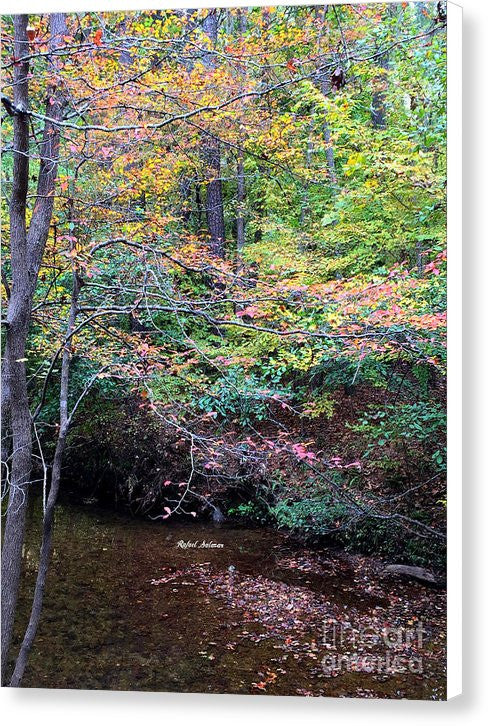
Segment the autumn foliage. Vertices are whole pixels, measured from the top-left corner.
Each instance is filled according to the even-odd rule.
[[[66,487],[77,490],[105,466],[99,489],[118,488],[131,510],[164,519],[181,514],[204,517],[219,508],[227,514],[264,521],[316,538],[333,536],[363,548],[397,552],[411,561],[442,560],[445,511],[446,238],[445,231],[445,25],[435,21],[433,8],[422,14],[411,4],[381,5],[71,14],[53,64],[47,15],[30,19],[30,186],[34,189],[40,165],[38,134],[61,96],[60,142],[53,211],[34,298],[26,356],[30,400],[39,446],[51,451],[56,429],[61,352],[71,355],[69,404],[74,410],[66,459]],[[15,115],[4,114],[4,227],[8,230],[8,204],[13,172],[12,138]],[[16,63],[11,19],[3,19],[4,92],[9,96]],[[216,247],[209,216],[216,198],[223,222]],[[12,277],[7,234],[4,238],[5,302]],[[74,327],[65,333],[75,280],[79,290]]]

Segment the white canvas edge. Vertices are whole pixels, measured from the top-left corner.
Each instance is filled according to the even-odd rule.
[[[462,393],[461,389],[462,371],[462,18],[463,12],[462,7],[450,2],[448,8],[447,40],[448,44],[447,57],[447,227],[448,268],[447,279],[448,303],[448,346],[447,407],[448,413],[447,436],[448,455],[447,514],[448,551],[447,564],[447,698],[451,699],[462,692]]]

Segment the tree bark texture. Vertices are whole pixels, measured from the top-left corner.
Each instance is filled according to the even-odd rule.
[[[2,366],[2,418],[9,425],[11,450],[8,466],[8,483],[9,494],[4,531],[2,554],[2,683],[6,676],[6,666],[12,637],[20,578],[28,494],[32,465],[32,422],[28,396],[25,359],[26,343],[30,325],[33,299],[52,216],[59,147],[59,127],[51,121],[46,121],[40,148],[40,164],[37,189],[37,196],[28,230],[26,226],[26,207],[29,173],[29,119],[28,114],[20,113],[14,116],[14,151],[13,186],[10,207],[10,256],[12,273],[11,290],[6,319],[5,351]],[[28,110],[29,100],[28,74],[29,62],[21,59],[29,54],[29,42],[27,36],[28,16],[14,16],[14,53],[21,60],[14,68],[13,98],[16,108]],[[53,14],[50,18],[50,35],[49,48],[52,53],[61,43],[66,32],[65,15]],[[50,87],[45,115],[56,120],[61,119],[63,100],[59,87]],[[54,80],[57,64],[55,55],[50,57]]]
[[[206,209],[207,223],[211,249],[216,256],[225,257],[225,228],[221,171],[221,160],[220,145],[218,139],[208,136],[203,139],[202,156],[205,164],[208,181],[206,185]],[[217,16],[217,9],[211,9],[203,20],[203,29],[214,47],[216,43],[218,27]],[[214,56],[210,52],[203,55],[203,63],[209,69],[213,69],[215,65]]]

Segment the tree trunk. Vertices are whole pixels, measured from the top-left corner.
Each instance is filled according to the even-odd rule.
[[[236,226],[236,237],[237,253],[240,257],[245,244],[245,200],[246,196],[244,168],[244,152],[243,150],[244,140],[241,134],[239,142],[241,147],[238,153],[237,164],[237,203]],[[245,8],[242,8],[237,11],[239,27],[240,39],[242,41],[243,34],[245,33],[247,21]],[[245,69],[242,73],[244,83],[245,77]]]
[[[29,622],[19,651],[10,685],[16,688],[20,685],[41,617],[45,585],[51,555],[54,517],[54,512],[60,485],[62,463],[70,420],[68,410],[69,377],[71,358],[71,336],[74,329],[77,314],[80,285],[80,280],[73,260],[72,265],[72,273],[73,285],[70,309],[66,333],[66,341],[62,357],[60,389],[60,404],[59,433],[54,457],[50,487],[43,522],[43,531],[40,552],[39,565]]]
[[[385,129],[387,125],[386,98],[388,87],[388,71],[390,63],[389,53],[385,52],[380,55],[377,62],[378,72],[374,81],[375,87],[373,92],[371,108],[371,117],[372,125],[378,129]],[[390,20],[398,14],[398,7],[393,4],[387,6],[385,12],[386,17]],[[396,31],[396,36],[398,39],[398,25]]]
[[[30,314],[28,269],[27,262],[26,206],[29,168],[29,121],[26,115],[20,114],[13,117],[14,131],[13,186],[10,207],[10,239],[12,275],[10,300],[8,305],[5,350],[2,365],[2,420],[10,425],[12,452],[8,475],[9,495],[2,551],[2,574],[1,609],[2,640],[1,659],[3,684],[7,658],[12,636],[20,577],[22,552],[27,504],[27,490],[31,468],[31,424],[27,393],[25,359],[25,346]],[[28,61],[23,61],[14,67],[13,100],[16,107],[28,109]],[[28,16],[14,16],[14,56],[21,58],[29,53],[27,34]]]
[[[338,191],[338,185],[335,165],[334,152],[331,139],[330,127],[328,121],[326,113],[324,113],[323,128],[322,128],[325,145],[326,162],[331,189],[334,194]],[[320,80],[320,89],[323,95],[327,98],[330,93],[330,78],[322,73]],[[321,14],[322,18],[322,29],[326,26],[326,17],[328,10],[328,5],[324,5],[321,9],[317,6],[316,11],[317,15]],[[318,36],[317,51],[320,58],[320,54],[322,35],[322,30]]]
[[[221,158],[219,141],[215,138],[209,136],[203,139],[203,150],[202,155],[207,168],[208,181],[206,187],[206,211],[208,231],[210,239],[210,246],[213,253],[220,257],[225,257],[225,228],[223,204],[223,195],[221,175]],[[216,8],[208,11],[202,26],[204,31],[215,47],[218,28]],[[205,53],[203,59],[204,66],[211,70],[216,68],[213,53]]]
[[[204,141],[205,147],[203,152],[209,178],[206,187],[206,202],[205,202],[207,222],[211,250],[216,255],[223,258],[225,255],[225,227],[223,209],[223,198],[221,176],[221,164],[219,142],[213,139],[208,139]]]
[[[241,255],[243,249],[245,244],[245,187],[244,164],[244,155],[240,150],[237,162],[237,204],[236,227],[236,232],[237,254]]]
[[[180,188],[182,202],[181,209],[181,216],[185,226],[189,225],[191,218],[192,214],[191,210],[192,202],[191,198],[192,186],[192,180],[186,176],[181,178],[179,186]]]
[[[263,240],[263,225],[267,215],[266,200],[263,186],[261,182],[261,178],[266,178],[266,169],[262,164],[258,164],[257,174],[258,185],[257,183],[258,196],[255,201],[254,208],[255,227],[254,236],[254,242],[257,243]]]
[[[195,195],[196,217],[196,228],[198,233],[201,233],[203,225],[203,206],[202,202],[201,185],[197,180],[195,187]]]
[[[5,678],[7,661],[13,630],[20,578],[29,485],[32,465],[32,426],[27,389],[25,358],[26,342],[30,324],[33,297],[52,215],[59,145],[59,130],[53,122],[46,121],[40,149],[40,162],[37,197],[28,232],[26,230],[26,203],[29,173],[29,117],[21,113],[14,116],[14,153],[13,186],[10,208],[10,254],[12,274],[11,292],[7,314],[4,358],[2,367],[3,413],[10,420],[12,449],[9,482],[9,492],[2,551],[2,683]],[[13,97],[15,106],[27,110],[29,99],[28,79],[29,61],[21,61],[14,69]],[[14,55],[20,59],[29,54],[29,45],[27,34],[28,16],[14,16]],[[62,44],[66,30],[64,14],[53,14],[50,19],[50,51]],[[62,110],[62,100],[59,93],[53,88],[46,105],[46,115],[59,120]],[[51,65],[55,66],[56,58],[51,56]]]
[[[338,184],[335,166],[334,152],[331,137],[329,124],[326,115],[323,122],[323,134],[326,147],[325,149],[327,166],[330,183],[333,192],[337,192],[338,188]],[[323,88],[323,92],[325,96],[324,86]]]
[[[300,225],[302,229],[308,220],[310,214],[309,183],[307,179],[304,183],[302,203],[300,211]],[[311,126],[307,142],[305,156],[305,166],[307,170],[310,168],[313,151],[313,144],[311,135],[312,133],[312,126]]]
[[[378,63],[379,72],[375,80],[375,89],[373,92],[371,108],[371,120],[374,127],[380,129],[386,129],[386,98],[387,82],[388,56],[386,53],[380,56]]]

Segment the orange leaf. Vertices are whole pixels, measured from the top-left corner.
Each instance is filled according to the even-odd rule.
[[[95,34],[94,37],[93,41],[95,45],[100,46],[102,45],[101,40],[103,32],[102,29],[98,29]]]

